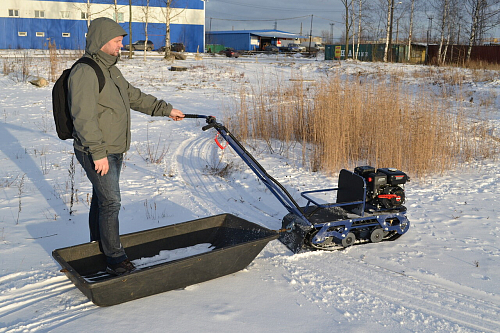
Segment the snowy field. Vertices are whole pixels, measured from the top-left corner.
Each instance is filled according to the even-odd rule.
[[[406,185],[408,217],[412,224],[407,234],[393,242],[370,243],[335,252],[310,252],[294,255],[277,240],[270,242],[246,269],[222,278],[106,308],[96,307],[67,279],[51,256],[54,249],[88,242],[87,216],[91,186],[78,164],[73,178],[78,200],[70,207],[69,193],[71,186],[70,169],[72,142],[58,140],[52,119],[51,86],[40,89],[11,75],[0,77],[0,332],[147,332],[385,332],[500,332],[500,171],[497,160],[485,160],[421,180],[414,179]],[[235,163],[232,173],[225,179],[212,175],[206,170],[216,164],[218,149],[214,142],[214,131],[202,131],[203,122],[191,118],[176,123],[166,118],[153,118],[134,112],[132,118],[132,146],[126,156],[121,185],[122,192],[121,233],[129,233],[228,212],[271,229],[279,229],[286,211],[245,165],[227,149],[224,154]],[[298,75],[310,82],[335,71],[369,77],[371,73],[401,72],[409,85],[445,86],[439,71],[420,66],[393,64],[344,62],[325,62],[320,59],[284,58],[263,55],[236,59],[206,56],[197,61],[191,54],[186,61],[177,61],[175,65],[188,67],[187,71],[169,71],[170,66],[159,57],[124,59],[119,65],[125,77],[135,86],[169,102],[184,112],[213,115],[221,119],[239,93],[239,86],[261,83],[276,77],[287,80]],[[260,163],[299,200],[299,191],[336,187],[337,178],[311,172],[298,162],[257,148],[253,153]],[[499,128],[500,84],[493,73],[481,82],[473,82],[471,71],[460,70],[463,77],[462,92],[468,98],[471,116],[479,111],[489,114],[496,136]],[[166,154],[158,165],[145,160],[148,145]],[[48,63],[42,58],[32,64],[32,74],[46,75]],[[434,76],[420,74],[432,72]]]

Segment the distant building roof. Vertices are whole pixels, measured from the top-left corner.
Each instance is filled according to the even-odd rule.
[[[212,34],[240,34],[245,33],[262,37],[285,38],[307,38],[306,36],[278,30],[231,30],[229,31],[207,31],[207,33]]]

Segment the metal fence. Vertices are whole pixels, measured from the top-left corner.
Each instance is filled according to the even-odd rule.
[[[391,46],[388,56],[388,60],[392,62],[428,63],[430,64],[437,63],[439,49],[439,45],[433,44],[429,45],[421,44],[412,44],[410,58],[408,61],[408,45],[404,44],[396,44]],[[485,46],[472,46],[470,61],[482,61],[496,64],[500,62],[500,45],[489,45]],[[358,54],[357,59],[363,61],[383,61],[385,49],[385,44],[360,44],[359,47],[355,44],[354,49]],[[345,50],[345,45],[335,45],[325,45],[325,60],[337,60],[354,59],[353,45],[349,45],[347,53]],[[446,49],[446,63],[462,63],[466,62],[468,49],[468,45],[449,45]]]

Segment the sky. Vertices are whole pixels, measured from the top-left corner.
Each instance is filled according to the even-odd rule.
[[[333,36],[338,36],[343,29],[342,16],[344,9],[340,0],[312,0],[307,2],[307,5],[300,1],[293,2],[284,0],[271,1],[261,0],[255,0],[250,2],[239,0],[208,0],[206,3],[206,29],[214,31],[228,30],[273,29],[281,30],[296,33],[301,33],[302,28],[302,35],[309,35],[311,28],[311,18],[312,20],[312,35],[321,35],[322,30],[330,32],[333,27]]]
[[[312,20],[312,36],[322,36],[332,34],[334,40],[339,39],[345,30],[343,16],[345,9],[341,0],[310,0],[306,2],[298,1],[277,0],[273,1],[259,0],[250,1],[242,0],[206,0],[206,31],[275,29],[300,34],[306,36],[310,35]],[[415,16],[414,27],[416,32],[415,36],[425,38],[425,32],[429,28],[428,14],[429,10],[422,1],[415,9]],[[399,31],[402,36],[407,34],[406,30],[409,1],[405,0],[396,3],[394,20],[402,19]],[[490,36],[500,38],[500,29],[497,28],[489,32]],[[437,34],[436,19],[432,28],[432,34]],[[397,25],[396,20],[394,24],[394,31]]]

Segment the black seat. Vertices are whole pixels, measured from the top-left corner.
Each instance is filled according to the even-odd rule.
[[[364,210],[365,196],[365,183],[364,179],[360,176],[346,169],[342,169],[339,175],[337,195],[337,204],[342,204],[341,206],[347,211],[361,216]]]

